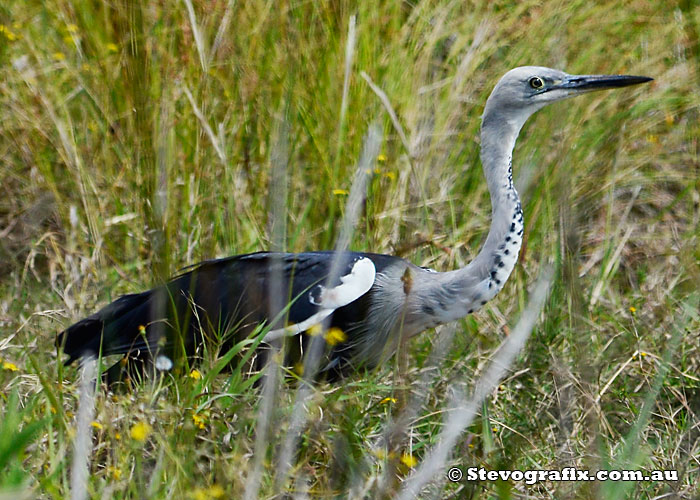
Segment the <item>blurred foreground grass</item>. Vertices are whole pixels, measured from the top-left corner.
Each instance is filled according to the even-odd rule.
[[[696,310],[699,273],[700,165],[698,154],[700,87],[700,7],[694,2],[458,2],[443,0],[416,2],[159,2],[63,0],[47,3],[30,0],[0,4],[0,326],[0,409],[0,491],[16,490],[26,497],[67,498],[77,402],[77,369],[61,367],[53,343],[56,332],[121,294],[138,291],[198,260],[270,248],[268,189],[278,124],[288,126],[287,250],[332,248],[365,131],[377,118],[386,137],[352,249],[396,254],[443,271],[465,264],[476,253],[489,225],[489,200],[478,159],[480,111],[494,83],[510,67],[529,64],[557,67],[572,73],[629,73],[655,77],[652,85],[584,97],[541,111],[524,127],[513,159],[526,217],[526,242],[520,263],[504,291],[481,312],[460,322],[454,345],[419,416],[407,428],[397,450],[383,450],[378,439],[398,403],[396,393],[418,373],[437,334],[431,331],[411,342],[409,375],[397,379],[389,367],[334,387],[317,387],[290,482],[274,485],[276,449],[284,437],[295,394],[292,386],[282,388],[261,485],[261,496],[374,498],[398,488],[399,481],[380,484],[381,477],[404,478],[436,440],[452,389],[469,390],[527,301],[528,289],[544,263],[555,261],[558,271],[543,317],[517,362],[452,456],[454,465],[506,469],[614,468],[679,470],[678,482],[611,484],[487,482],[447,484],[437,498],[609,498],[696,497],[700,470],[700,323]],[[88,492],[91,497],[239,498],[250,470],[259,395],[234,375],[209,377],[214,359],[193,371],[118,396],[98,391]],[[347,97],[342,99],[348,24],[356,14],[356,41]],[[361,71],[386,92],[406,135],[403,141]]]

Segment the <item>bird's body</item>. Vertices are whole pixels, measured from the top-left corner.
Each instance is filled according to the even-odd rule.
[[[64,351],[71,356],[70,361],[88,352],[106,355],[131,353],[137,357],[155,350],[149,346],[149,338],[173,338],[174,328],[180,329],[187,351],[192,355],[202,344],[201,339],[217,339],[225,349],[234,342],[250,335],[261,322],[273,323],[266,339],[270,341],[289,335],[282,330],[302,323],[324,309],[319,303],[319,286],[324,286],[334,258],[334,252],[280,253],[261,252],[203,262],[164,285],[142,293],[123,296],[96,313],[70,327],[65,333]],[[359,339],[366,335],[361,318],[377,313],[374,297],[382,294],[382,285],[376,285],[368,292],[335,309],[329,326],[339,328],[351,339]],[[384,276],[403,275],[409,267],[414,272],[427,272],[399,258],[386,255],[348,252],[341,255],[341,275],[349,275],[357,262],[370,262],[372,269]],[[349,360],[353,347],[348,343],[342,351],[340,345],[329,361],[336,360],[332,367],[338,366],[340,360]],[[273,300],[270,288],[275,279],[281,279],[276,284],[284,300]],[[325,318],[307,326],[313,327]],[[341,285],[339,280],[332,285]]]
[[[474,260],[462,269],[446,272],[437,272],[419,267],[401,258],[379,254],[348,252],[339,255],[339,277],[328,282],[335,256],[334,252],[280,253],[256,253],[203,262],[164,285],[143,293],[124,296],[64,331],[57,340],[71,361],[86,354],[132,354],[143,358],[158,349],[169,348],[171,339],[182,338],[186,352],[194,355],[208,337],[224,335],[225,345],[249,336],[261,322],[271,325],[263,340],[268,343],[285,336],[299,339],[293,351],[297,357],[303,352],[306,338],[319,324],[342,331],[342,337],[334,340],[322,369],[332,378],[361,366],[375,367],[394,351],[399,341],[432,327],[458,319],[479,309],[499,292],[515,266],[523,240],[523,215],[520,200],[512,182],[512,151],[521,128],[530,115],[547,104],[588,91],[643,83],[650,78],[627,76],[575,76],[544,67],[521,67],[510,71],[499,81],[487,102],[482,119],[481,158],[492,202],[492,224],[483,247]],[[158,343],[158,339],[167,339],[164,346]]]
[[[280,315],[284,320],[273,323],[264,340],[269,341],[306,332],[326,318],[318,313],[326,309],[319,301],[319,288],[324,286],[336,254],[332,252],[278,253],[259,252],[203,262],[164,285],[141,293],[123,296],[89,317],[71,326],[59,341],[72,361],[88,352],[99,353],[104,356],[129,353],[137,358],[154,352],[150,339],[160,338],[171,339],[177,327],[182,334],[186,351],[193,355],[204,339],[217,339],[224,348],[252,333],[261,322],[272,322]],[[348,298],[340,296],[326,326],[342,331],[344,340],[330,349],[323,367],[327,377],[335,378],[361,366],[373,368],[393,352],[400,336],[410,337],[428,328],[457,319],[481,307],[498,289],[490,275],[485,279],[461,278],[458,271],[442,273],[419,267],[403,259],[389,255],[355,252],[340,253],[341,277],[368,271],[375,275],[368,290],[351,290]],[[282,282],[276,284],[285,300],[273,301],[270,287],[277,271]],[[298,345],[288,361],[292,363],[298,361]],[[339,278],[328,289],[337,291],[342,283]],[[296,338],[304,345],[307,335],[300,335]],[[364,276],[358,276],[354,281],[364,281]],[[317,315],[316,321],[306,321]]]

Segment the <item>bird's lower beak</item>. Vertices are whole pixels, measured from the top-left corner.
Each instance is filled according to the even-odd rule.
[[[557,89],[563,89],[576,92],[583,91],[590,91],[616,88],[639,84],[652,81],[653,78],[642,76],[620,75],[573,75],[551,88]]]

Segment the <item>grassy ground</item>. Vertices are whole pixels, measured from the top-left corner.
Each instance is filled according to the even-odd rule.
[[[548,65],[574,73],[627,73],[654,76],[653,84],[587,96],[543,110],[526,124],[514,155],[516,184],[524,201],[526,242],[519,264],[504,291],[482,311],[458,323],[454,342],[418,412],[389,449],[381,443],[387,422],[396,414],[440,332],[430,331],[410,343],[408,372],[400,376],[389,366],[337,386],[320,385],[312,392],[290,480],[274,481],[294,402],[294,385],[284,386],[276,397],[270,439],[255,451],[260,395],[234,374],[216,374],[216,353],[195,372],[178,374],[123,394],[97,392],[87,491],[89,497],[241,498],[256,459],[262,464],[260,498],[391,497],[436,442],[455,389],[469,392],[528,302],[529,290],[543,267],[553,262],[556,274],[543,314],[522,353],[454,448],[449,465],[495,469],[677,469],[679,481],[636,483],[445,482],[426,490],[438,498],[698,498],[700,477],[700,321],[698,317],[700,186],[698,144],[700,133],[700,8],[696,2],[482,1],[345,2],[251,1],[116,2],[27,0],[0,4],[0,359],[0,490],[15,497],[68,498],[79,392],[77,368],[62,368],[53,343],[56,332],[122,294],[142,290],[180,268],[203,259],[270,248],[270,166],[287,157],[285,246],[291,252],[333,247],[354,170],[369,124],[378,119],[385,137],[352,249],[399,254],[418,264],[448,271],[471,260],[486,235],[490,205],[478,158],[479,115],[492,86],[506,69],[523,64]],[[356,15],[356,36],[346,96],[343,87],[350,16]],[[361,71],[386,93],[405,135],[404,141]]]

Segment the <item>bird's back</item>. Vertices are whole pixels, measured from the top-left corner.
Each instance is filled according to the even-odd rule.
[[[260,252],[206,261],[189,268],[166,284],[141,293],[122,296],[92,315],[74,324],[59,335],[58,342],[69,357],[67,364],[89,353],[95,355],[129,354],[133,356],[142,356],[155,352],[156,345],[163,352],[171,352],[173,339],[182,338],[188,355],[196,355],[205,338],[213,341],[225,349],[248,335],[261,323],[273,323],[271,329],[302,322],[319,311],[319,307],[313,300],[314,289],[319,285],[336,286],[358,260],[364,258],[371,260],[378,274],[393,265],[406,265],[402,259],[388,255],[354,252],[345,252],[340,256],[338,277],[332,283],[326,284],[336,253],[328,251],[295,254]],[[346,331],[366,317],[374,292],[370,291],[335,311],[330,319],[330,325]],[[306,342],[304,335],[298,342]]]

